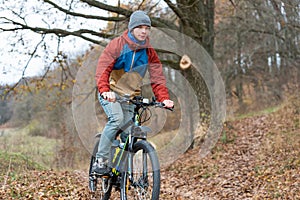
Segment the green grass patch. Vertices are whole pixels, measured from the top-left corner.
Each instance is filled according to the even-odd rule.
[[[225,130],[223,130],[221,135],[220,140],[223,144],[226,144],[234,142],[235,138],[234,134],[233,136],[231,136],[228,134],[230,133]]]
[[[14,177],[16,173],[17,174],[21,173],[26,170],[42,170],[46,169],[45,167],[26,156],[20,153],[11,153],[0,151],[0,163],[1,161],[0,174],[2,175],[7,174],[12,177]]]
[[[60,141],[55,139],[52,139],[40,136],[33,136],[29,135],[26,129],[12,129],[6,131],[4,135],[0,137],[0,151],[5,153],[7,155],[21,155],[25,156],[23,160],[34,160],[34,162],[39,163],[44,166],[51,169],[54,162],[55,156],[55,150],[58,145]]]
[[[229,121],[233,121],[239,119],[243,119],[245,118],[257,116],[270,114],[276,112],[281,109],[284,105],[279,105],[277,106],[269,107],[265,109],[259,111],[249,112],[244,114],[238,115]]]

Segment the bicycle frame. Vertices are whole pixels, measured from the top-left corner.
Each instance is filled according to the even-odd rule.
[[[134,97],[132,100],[127,97],[121,97],[124,99],[118,100],[121,103],[133,103],[135,106],[133,113],[133,117],[120,128],[116,133],[114,142],[111,149],[111,155],[109,160],[110,166],[110,172],[104,175],[90,174],[92,184],[97,183],[97,178],[102,178],[102,191],[106,191],[108,192],[104,199],[108,199],[110,195],[112,185],[120,189],[121,199],[127,199],[126,196],[129,188],[133,187],[137,191],[140,196],[149,193],[144,193],[150,185],[153,190],[149,190],[154,199],[157,199],[159,195],[160,185],[160,174],[158,158],[154,148],[147,140],[147,133],[151,132],[151,128],[142,125],[143,122],[147,121],[150,117],[143,118],[143,113],[151,106],[164,108],[164,104],[159,102],[156,102],[154,98],[152,102],[147,101],[142,97]],[[130,128],[129,133],[124,143],[120,143],[119,136],[125,130]],[[143,171],[137,176],[140,173],[135,173],[134,169],[141,170],[136,167],[136,160],[140,163]],[[152,169],[151,181],[148,180],[150,170],[148,168],[148,161],[150,158],[150,166]],[[90,170],[95,158],[92,155]],[[98,146],[96,145],[93,152],[97,152]],[[165,108],[165,109],[174,110],[171,108]],[[101,133],[95,136],[100,137]],[[140,151],[143,154],[139,154]]]
[[[113,174],[117,176],[119,175],[120,166],[118,165],[123,164],[120,160],[127,160],[122,157],[126,154],[124,154],[125,151],[129,151],[128,156],[127,170],[125,171],[129,176],[129,180],[132,180],[132,164],[131,159],[132,161],[132,156],[131,152],[133,152],[133,146],[137,139],[141,139],[146,140],[147,136],[147,132],[151,132],[150,128],[145,126],[141,126],[141,124],[140,117],[138,112],[140,108],[141,107],[135,107],[134,110],[134,114],[131,120],[130,120],[126,123],[118,130],[116,134],[116,138],[125,130],[129,127],[131,127],[131,129],[122,149],[119,158],[118,163],[116,167],[112,169]],[[135,136],[137,132],[139,132],[139,136]],[[116,155],[111,156],[115,158]],[[145,164],[147,165],[146,161]],[[115,152],[118,153],[120,152]]]

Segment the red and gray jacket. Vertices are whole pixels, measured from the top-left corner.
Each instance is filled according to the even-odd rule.
[[[112,40],[107,46],[99,58],[96,73],[96,80],[99,93],[107,92],[112,90],[121,95],[128,94],[132,96],[140,94],[141,91],[142,81],[148,69],[149,72],[152,90],[158,101],[162,102],[164,100],[169,99],[168,90],[166,86],[166,80],[163,73],[161,64],[157,54],[153,48],[149,43],[149,38],[147,38],[144,44],[139,44],[130,39],[128,31],[125,31],[122,35]]]

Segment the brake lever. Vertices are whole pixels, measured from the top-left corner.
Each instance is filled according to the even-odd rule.
[[[172,108],[165,107],[165,104],[161,102],[159,102],[157,106],[158,107],[159,107],[172,111],[174,111],[174,104]]]
[[[170,108],[166,107],[163,107],[166,109],[172,111],[174,111],[174,106]]]

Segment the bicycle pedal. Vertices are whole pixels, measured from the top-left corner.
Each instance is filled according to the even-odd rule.
[[[89,173],[89,177],[92,178],[96,177],[98,175],[94,172],[93,171],[90,175]]]
[[[95,172],[94,172],[90,174],[90,178],[91,177],[95,179],[99,178],[103,178],[103,177],[107,178],[110,176],[107,174],[99,174]]]

